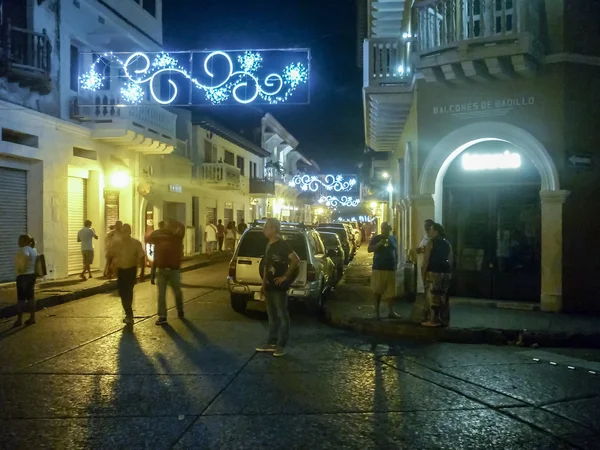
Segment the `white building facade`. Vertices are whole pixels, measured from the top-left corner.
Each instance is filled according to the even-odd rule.
[[[117,219],[133,225],[135,236],[142,237],[144,230],[141,213],[144,173],[139,171],[148,155],[167,155],[175,149],[177,115],[160,107],[145,105],[122,110],[110,105],[117,103],[119,85],[108,85],[90,100],[96,107],[78,107],[76,100],[79,84],[79,75],[93,53],[139,49],[159,51],[162,44],[162,0],[74,0],[3,0],[2,4],[0,96],[0,124],[2,128],[0,153],[0,282],[14,281],[13,260],[19,234],[28,233],[36,239],[39,251],[45,255],[50,278],[61,278],[82,269],[80,246],[76,241],[76,235],[86,219],[91,220],[100,239],[97,243],[95,269],[104,265],[104,235]]]

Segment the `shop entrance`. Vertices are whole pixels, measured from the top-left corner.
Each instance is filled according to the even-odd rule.
[[[454,249],[454,268],[451,292],[453,296],[518,301],[539,301],[541,285],[541,233],[540,174],[530,161],[516,148],[502,142],[487,142],[470,147],[451,164],[444,180],[443,211],[443,222]]]

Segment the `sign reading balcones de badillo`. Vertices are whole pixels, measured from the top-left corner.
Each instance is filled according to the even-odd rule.
[[[515,109],[520,108],[524,108],[534,106],[536,102],[536,96],[520,97],[496,99],[486,99],[478,101],[472,101],[433,106],[432,110],[433,114],[438,116],[443,115],[450,115],[459,119],[472,119],[486,117],[492,117],[505,116]]]

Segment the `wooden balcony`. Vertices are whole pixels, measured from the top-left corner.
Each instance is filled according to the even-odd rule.
[[[239,190],[241,187],[241,176],[240,169],[225,163],[204,163],[197,169],[198,173],[196,178],[207,185],[215,189],[224,190]]]
[[[534,76],[543,52],[540,42],[540,24],[542,16],[542,6],[540,0],[422,0],[415,5],[417,54],[415,59],[416,69],[422,73],[428,82],[440,82],[449,83],[467,81],[481,81],[497,79],[509,79],[518,76]]]
[[[92,138],[102,140],[117,145],[126,146],[145,154],[170,154],[178,144],[176,138],[176,125],[177,115],[168,111],[164,108],[150,102],[132,106],[123,102],[118,91],[97,91],[82,93],[73,104],[72,113],[72,118],[81,122],[92,129]]]
[[[43,95],[49,94],[52,88],[51,77],[51,66],[52,46],[45,29],[40,33],[25,29],[12,26],[9,18],[3,27],[0,39],[0,76],[6,77],[9,83],[17,83],[21,87],[30,89]]]
[[[259,198],[269,198],[275,196],[275,181],[267,179],[251,178],[250,181],[250,195]]]
[[[413,98],[414,82],[415,78],[410,56],[410,41],[408,36],[401,38],[375,38],[365,40],[364,46],[364,113],[366,140],[369,147],[376,151],[393,151],[403,131]]]

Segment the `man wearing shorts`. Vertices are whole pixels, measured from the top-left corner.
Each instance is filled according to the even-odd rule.
[[[87,280],[85,275],[87,271],[89,278],[92,278],[91,269],[91,264],[93,263],[94,257],[93,239],[99,239],[95,232],[91,227],[93,223],[89,220],[84,221],[84,227],[79,231],[77,240],[81,243],[81,248],[83,260],[83,271],[80,275],[82,280]]]
[[[393,310],[393,302],[396,296],[396,281],[397,251],[398,247],[396,239],[391,233],[391,228],[387,222],[381,224],[381,234],[376,236],[371,239],[368,249],[369,253],[374,253],[372,270],[371,287],[374,293],[375,301],[376,316],[379,321],[380,317],[380,304],[382,299],[386,301],[388,305],[388,318],[392,319],[402,317]]]

